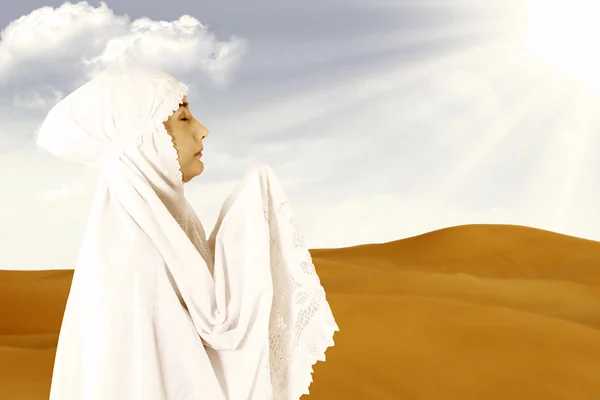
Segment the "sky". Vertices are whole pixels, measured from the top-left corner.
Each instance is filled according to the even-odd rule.
[[[61,161],[35,147],[34,135],[49,109],[68,93],[100,72],[129,65],[162,69],[188,84],[191,111],[211,132],[204,144],[205,173],[186,185],[186,193],[209,233],[222,203],[250,165],[258,161],[269,164],[283,184],[309,248],[326,248],[392,241],[451,226],[479,223],[524,225],[600,241],[600,203],[599,118],[600,94],[586,81],[530,54],[526,38],[531,29],[531,11],[519,0],[369,0],[245,1],[138,0],[78,3],[27,0],[5,4],[0,18],[0,269],[73,269],[96,182],[95,171]],[[572,66],[580,61],[574,53],[569,55]]]

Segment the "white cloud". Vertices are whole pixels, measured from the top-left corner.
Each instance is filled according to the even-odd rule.
[[[25,89],[16,94],[15,93],[13,104],[18,107],[31,108],[35,109],[38,108],[46,109],[50,108],[64,97],[64,94],[53,87],[48,85],[42,85],[35,89]]]
[[[42,7],[12,22],[3,30],[0,42],[0,83],[4,83],[16,77],[26,80],[31,75],[55,75],[67,77],[74,73],[81,80],[118,68],[131,66],[157,68],[176,74],[184,74],[193,71],[203,71],[217,83],[226,84],[238,65],[246,49],[246,40],[233,37],[227,41],[221,41],[196,19],[186,14],[174,21],[154,21],[148,18],[142,18],[131,21],[127,15],[118,16],[103,2],[96,8],[85,2],[75,3],[65,3],[58,8]]]

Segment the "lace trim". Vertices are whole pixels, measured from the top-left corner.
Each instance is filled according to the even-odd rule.
[[[158,138],[164,145],[158,147],[168,152],[169,161],[166,163],[167,173],[168,177],[178,183],[183,184],[183,175],[179,161],[179,155],[174,143],[172,137],[165,128],[164,124],[178,109],[181,102],[188,92],[187,86],[179,82],[175,82],[168,95],[169,97],[163,104],[167,105],[158,114],[154,121],[154,127],[158,133]]]
[[[268,203],[264,213],[270,228],[271,244],[271,268],[275,292],[270,321],[269,333],[270,351],[269,363],[265,367],[270,370],[273,392],[271,400],[283,400],[298,399],[303,395],[309,395],[309,387],[312,382],[313,366],[318,361],[324,361],[327,348],[334,345],[334,332],[339,331],[311,257],[291,207],[279,185],[271,186],[267,183],[273,196],[269,196]]]
[[[200,233],[194,222],[191,214],[187,214],[176,218],[176,220],[187,235],[192,243],[196,248],[208,266],[209,270],[214,271],[214,255],[211,250],[208,241]]]

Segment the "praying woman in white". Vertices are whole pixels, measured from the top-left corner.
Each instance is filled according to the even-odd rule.
[[[49,400],[295,400],[307,393],[312,379],[312,367],[318,360],[325,361],[325,350],[333,344],[334,331],[338,330],[323,289],[284,192],[272,170],[262,163],[252,167],[224,204],[209,239],[185,196],[184,183],[202,173],[204,166],[200,158],[208,129],[192,116],[187,100],[187,87],[166,73],[143,69],[127,69],[90,80],[50,109],[36,139],[38,146],[67,161],[97,166],[98,182],[78,257],[60,332]]]

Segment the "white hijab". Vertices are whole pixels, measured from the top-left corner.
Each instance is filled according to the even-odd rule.
[[[99,168],[98,184],[80,251],[58,342],[50,400],[197,400],[230,400],[297,399],[308,392],[314,362],[324,359],[325,348],[333,345],[333,333],[338,329],[286,197],[272,170],[264,164],[253,167],[225,203],[209,241],[199,220],[187,201],[175,149],[163,123],[179,106],[188,88],[170,76],[153,70],[129,69],[91,80],[58,103],[48,114],[37,137],[37,145],[63,159],[77,163],[94,164]]]

